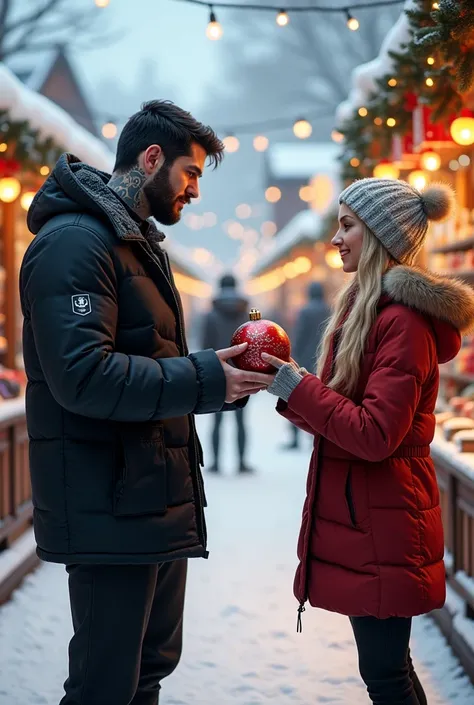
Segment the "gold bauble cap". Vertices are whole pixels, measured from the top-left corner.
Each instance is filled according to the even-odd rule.
[[[261,320],[261,314],[259,310],[255,308],[250,309],[249,318],[252,321]]]

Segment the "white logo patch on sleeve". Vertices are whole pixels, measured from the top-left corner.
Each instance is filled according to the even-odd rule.
[[[73,313],[83,316],[90,314],[92,310],[91,307],[90,294],[76,294],[71,297],[72,303],[72,307]]]

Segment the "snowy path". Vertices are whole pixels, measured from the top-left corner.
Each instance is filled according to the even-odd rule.
[[[163,686],[163,705],[215,705],[300,704],[365,705],[368,701],[358,675],[355,650],[348,621],[344,617],[310,609],[304,614],[304,634],[296,634],[296,603],[292,595],[296,540],[304,491],[309,445],[308,437],[305,450],[293,455],[279,452],[277,446],[286,436],[286,422],[272,413],[273,399],[262,394],[252,402],[248,415],[253,431],[251,460],[260,470],[255,477],[235,477],[232,451],[223,477],[207,477],[210,560],[194,560],[191,565],[185,623],[185,648],[179,669]],[[67,645],[71,632],[65,574],[61,566],[45,565],[28,578],[9,604],[0,609],[0,705],[58,705],[66,672]],[[426,617],[415,621],[413,644],[414,658],[431,705],[466,705],[474,703],[474,688],[470,685],[433,623]],[[200,418],[199,424],[205,448],[208,442],[210,418]],[[233,450],[234,423],[230,417],[222,427]]]

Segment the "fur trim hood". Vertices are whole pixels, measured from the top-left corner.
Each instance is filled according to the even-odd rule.
[[[474,331],[474,289],[459,280],[441,276],[417,267],[409,267],[400,265],[392,268],[383,277],[383,292],[393,301],[410,307],[429,317],[448,323],[462,333]]]

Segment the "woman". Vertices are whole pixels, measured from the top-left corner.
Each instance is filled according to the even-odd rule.
[[[331,243],[339,249],[345,271],[356,275],[342,292],[323,339],[317,375],[267,355],[263,358],[280,369],[268,391],[280,397],[276,410],[300,428],[315,435],[298,549],[299,564],[293,588],[299,603],[299,628],[305,604],[349,615],[358,649],[360,671],[372,701],[381,705],[426,705],[426,697],[413,669],[409,653],[411,617],[442,607],[445,597],[444,542],[437,483],[429,447],[435,428],[434,412],[439,380],[438,365],[454,358],[460,348],[461,334],[474,322],[474,294],[468,286],[412,266],[423,244],[430,220],[441,220],[450,214],[454,200],[452,190],[442,185],[429,188],[422,194],[402,181],[366,179],[355,182],[340,195],[339,229]]]

